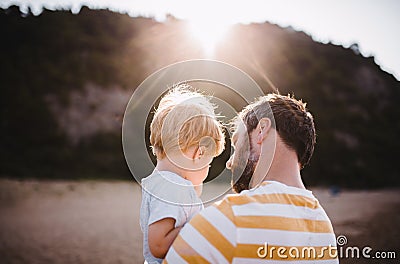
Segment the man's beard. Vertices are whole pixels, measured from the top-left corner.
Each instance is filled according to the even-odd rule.
[[[233,170],[232,189],[237,193],[239,193],[244,190],[248,190],[249,188],[250,182],[255,170],[255,168],[258,162],[259,157],[255,157],[252,152],[242,173],[239,178],[235,173],[238,170]],[[242,166],[238,166],[239,169]]]

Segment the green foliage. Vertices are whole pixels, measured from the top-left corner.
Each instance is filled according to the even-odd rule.
[[[36,17],[31,14],[22,16],[16,6],[0,11],[0,33],[2,37],[0,44],[0,73],[2,92],[0,99],[1,131],[1,175],[8,177],[80,178],[85,177],[130,178],[122,153],[120,129],[112,132],[101,132],[74,145],[60,127],[59,118],[50,111],[46,96],[53,95],[65,108],[70,105],[71,92],[82,90],[88,82],[105,88],[117,86],[132,91],[152,72],[177,61],[204,57],[199,43],[189,37],[185,29],[185,22],[171,19],[165,23],[159,23],[147,18],[135,18],[105,10],[90,10],[85,7],[76,16],[69,11],[56,11],[44,10],[42,14]],[[273,91],[272,82],[282,94],[291,93],[307,102],[310,110],[314,116],[318,132],[316,150],[310,166],[303,171],[306,183],[314,185],[326,185],[335,184],[349,187],[364,188],[400,185],[395,166],[399,155],[400,144],[396,137],[400,134],[400,109],[396,104],[400,98],[400,84],[393,76],[381,70],[372,57],[366,58],[358,53],[355,45],[349,48],[328,44],[317,43],[304,33],[266,23],[234,26],[228,36],[216,47],[215,59],[235,65],[251,75],[266,93]],[[222,169],[224,157],[214,168]]]

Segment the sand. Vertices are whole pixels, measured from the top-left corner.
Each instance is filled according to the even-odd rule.
[[[133,182],[112,181],[21,181],[2,179],[0,183],[0,263],[143,263],[142,248],[142,236],[139,224],[139,214],[141,194],[140,187]],[[381,241],[387,241],[387,237],[400,234],[397,222],[400,211],[392,208],[399,208],[400,194],[398,189],[372,191],[342,191],[338,196],[332,196],[328,189],[314,188],[313,192],[318,198],[330,217],[337,235],[346,235],[352,244],[373,242],[374,237],[381,237]],[[379,233],[381,215],[384,216],[385,225],[393,225],[389,234]],[[220,185],[208,186],[207,194],[220,193],[226,190],[226,186]],[[399,247],[398,242],[391,248],[398,253]],[[345,259],[342,263],[357,263]],[[394,237],[392,241],[398,241],[398,237]]]

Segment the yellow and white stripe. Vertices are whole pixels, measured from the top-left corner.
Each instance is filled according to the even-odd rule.
[[[283,263],[314,263],[329,264],[338,263],[338,259],[325,252],[327,246],[336,247],[335,237],[330,220],[316,198],[308,191],[291,187],[275,182],[266,182],[253,190],[245,191],[238,195],[231,195],[226,197],[219,203],[209,207],[194,217],[181,231],[166,257],[164,263]],[[285,250],[286,254],[283,258],[276,253],[262,258],[257,254],[259,248],[266,245],[270,248]],[[316,251],[317,258],[301,254],[297,258],[295,254],[291,255],[287,252],[301,252],[311,247]]]

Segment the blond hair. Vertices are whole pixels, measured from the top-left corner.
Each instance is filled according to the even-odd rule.
[[[221,123],[217,121],[212,103],[203,95],[198,92],[194,91],[192,87],[186,84],[181,84],[172,88],[161,100],[152,120],[150,127],[150,141],[153,152],[159,160],[166,156],[166,152],[180,151],[184,152],[193,146],[202,146],[205,150],[205,154],[213,156],[218,156],[223,151],[225,142],[224,135]]]

